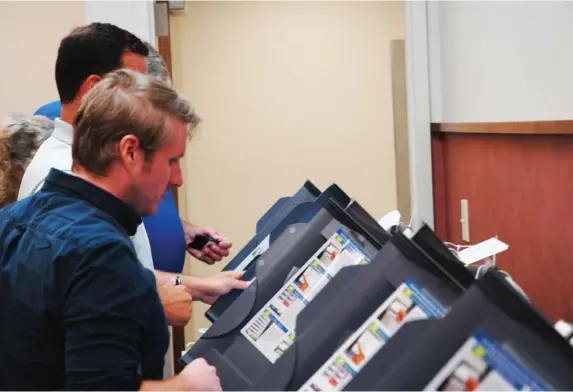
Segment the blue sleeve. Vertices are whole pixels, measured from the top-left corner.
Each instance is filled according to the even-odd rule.
[[[67,290],[64,308],[65,363],[67,384],[65,389],[78,390],[139,390],[143,378],[141,370],[142,366],[144,333],[148,328],[151,310],[148,306],[152,299],[153,289],[143,274],[143,269],[136,259],[133,251],[126,244],[116,243],[91,251],[82,259],[73,275]]]
[[[41,115],[53,120],[57,118],[61,117],[61,101],[57,100],[44,105],[35,111],[34,115]]]
[[[184,267],[186,251],[185,237],[181,221],[172,190],[170,189],[167,194],[161,202],[155,215],[143,218],[144,225],[150,242],[151,250],[155,269],[166,272],[181,273]]]

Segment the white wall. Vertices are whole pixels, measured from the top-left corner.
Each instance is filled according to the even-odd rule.
[[[424,223],[433,228],[434,219],[432,168],[430,127],[431,119],[431,102],[428,37],[428,1],[405,1],[405,42],[407,94],[408,103],[407,107],[410,171],[411,201],[412,213],[411,217],[412,227],[416,230]]]
[[[447,1],[443,2],[428,2],[428,23],[432,122],[486,122],[560,120],[573,119],[573,1],[546,1],[542,2],[524,1]]]
[[[139,38],[155,45],[154,0],[85,0],[85,15],[86,23],[99,22],[114,24],[134,34]]]
[[[54,69],[57,52],[60,41],[73,27],[84,25],[84,1],[51,2],[45,1],[32,2],[26,1],[7,1],[0,3],[0,56],[2,60],[0,76],[0,118],[4,118],[14,112],[30,113],[42,105],[58,98],[55,82]]]

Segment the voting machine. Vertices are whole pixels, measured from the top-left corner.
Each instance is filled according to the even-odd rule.
[[[350,266],[341,271],[314,299],[299,315],[296,324],[294,343],[274,364],[271,368],[252,388],[258,390],[317,390],[342,389],[368,362],[371,356],[385,345],[402,325],[412,320],[423,318],[441,318],[445,313],[445,308],[451,305],[474,281],[462,265],[443,259],[435,260],[430,257],[413,242],[398,231],[369,264]]]
[[[414,321],[405,325],[370,362],[370,366],[366,368],[346,386],[345,390],[439,390],[443,391],[472,390],[573,390],[573,348],[553,327],[551,323],[533,307],[510,285],[499,271],[491,269],[468,290],[452,307],[442,319]]]
[[[323,207],[331,200],[344,208],[351,202],[350,198],[335,183],[322,192],[308,180],[300,190],[291,197],[282,198],[277,201],[257,223],[255,236],[237,254],[225,267],[223,271],[245,271],[242,279],[249,282],[253,277],[254,270],[252,267],[258,258],[266,252],[271,245],[282,233],[288,226],[299,222],[306,223],[314,216],[319,209]],[[241,290],[234,290],[216,300],[211,307],[206,311],[205,316],[212,322],[216,321],[220,316],[241,293]]]
[[[294,328],[297,316],[312,300],[314,296],[334,278],[342,268],[349,265],[369,264],[383,244],[365,229],[364,221],[373,220],[362,217],[355,218],[335,202],[330,201],[320,209],[308,223],[294,223],[283,231],[269,248],[254,264],[254,279],[248,289],[241,294],[180,360],[186,365],[196,358],[203,357],[216,368],[224,390],[248,390],[292,344],[294,339]],[[358,210],[363,210],[356,204]]]

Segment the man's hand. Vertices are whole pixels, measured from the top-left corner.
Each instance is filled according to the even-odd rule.
[[[243,272],[231,271],[223,271],[211,277],[197,278],[194,282],[193,287],[188,287],[191,291],[195,300],[199,300],[208,304],[212,304],[218,297],[227,293],[234,289],[244,290],[248,287],[248,283],[239,279],[243,276]]]
[[[222,391],[220,380],[217,374],[216,368],[210,365],[202,358],[197,358],[188,365],[178,374],[163,381],[144,381],[141,386],[140,391]]]
[[[209,244],[201,251],[194,249],[187,248],[188,252],[194,257],[211,265],[221,260],[229,255],[229,250],[232,245],[231,241],[225,237],[219,234],[213,229],[206,227],[202,227],[194,226],[186,222],[182,221],[185,237],[186,244],[188,244],[194,240],[196,235],[203,235],[208,236],[218,241],[218,244]]]
[[[208,364],[203,358],[198,358],[193,361],[183,369],[181,373],[177,377],[181,378],[181,390],[196,391],[220,391],[222,390],[219,377],[217,375],[216,369]]]
[[[178,327],[187,325],[191,317],[192,311],[192,303],[193,299],[188,289],[182,285],[175,286],[173,282],[172,284],[165,284],[158,287],[158,292],[161,299],[168,322],[169,325]]]

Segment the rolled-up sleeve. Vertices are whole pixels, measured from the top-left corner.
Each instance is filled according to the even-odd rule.
[[[141,368],[143,335],[146,331],[150,316],[148,304],[154,292],[148,281],[140,276],[143,272],[130,248],[123,244],[107,244],[87,253],[76,268],[66,292],[63,312],[64,318],[63,322],[65,345],[66,388],[73,390],[139,390],[142,380]]]

